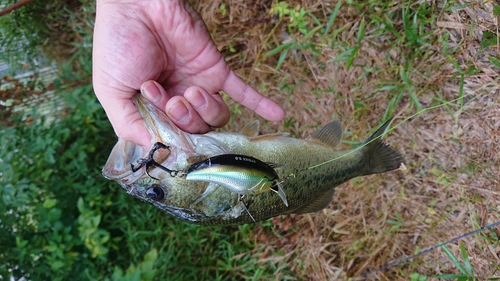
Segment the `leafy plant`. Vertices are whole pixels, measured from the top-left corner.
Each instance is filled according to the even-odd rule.
[[[281,20],[284,18],[288,20],[289,24],[288,25],[288,29],[290,33],[294,33],[296,28],[298,30],[303,34],[307,34],[308,30],[307,27],[309,23],[308,20],[308,11],[299,5],[294,8],[289,8],[287,2],[279,1],[281,2],[273,3],[273,4],[269,12],[272,14],[277,14]]]
[[[35,69],[43,65],[50,65],[53,60],[60,62],[68,60],[75,51],[74,43],[81,43],[82,35],[91,34],[92,30],[88,23],[93,21],[95,8],[84,0],[75,0],[55,1],[34,1],[6,15],[0,17],[0,50],[0,60],[6,62],[15,69],[31,67]],[[8,0],[3,3],[9,5],[18,1]]]

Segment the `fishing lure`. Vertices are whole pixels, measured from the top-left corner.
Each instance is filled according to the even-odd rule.
[[[255,221],[243,200],[245,195],[254,195],[263,193],[271,190],[278,194],[288,208],[288,203],[277,174],[274,168],[276,165],[266,163],[260,160],[250,156],[234,154],[222,154],[205,159],[190,166],[186,173],[186,180],[209,182],[218,184],[238,194],[239,198],[250,217]],[[201,196],[199,201],[214,192],[217,186],[212,184]]]
[[[154,154],[157,150],[162,149],[170,150],[170,147],[160,142],[156,142],[149,153],[147,158],[139,159],[137,166],[131,165],[132,172],[137,172],[141,167],[146,167],[146,173],[151,179],[159,180],[150,175],[148,170],[153,167],[159,168],[167,172],[172,177],[185,177],[186,180],[208,182],[218,184],[240,195],[238,199],[242,203],[245,209],[254,222],[255,220],[249,211],[243,199],[245,195],[257,195],[271,190],[277,193],[287,207],[289,206],[283,189],[281,185],[282,181],[278,181],[279,177],[274,169],[278,165],[269,164],[250,156],[235,154],[224,154],[211,157],[193,164],[187,168],[187,172],[169,169],[154,160]],[[195,203],[200,201],[215,191],[217,185],[213,185],[208,187],[205,191]]]

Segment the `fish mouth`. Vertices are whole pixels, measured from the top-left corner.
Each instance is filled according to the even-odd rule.
[[[122,139],[118,139],[118,141],[113,148],[111,153],[102,171],[104,177],[111,180],[115,180],[124,179],[134,174],[131,168],[130,164],[138,161],[144,154],[143,148],[136,144]],[[130,179],[126,181],[132,181]]]
[[[111,153],[102,171],[104,177],[112,180],[116,180],[126,184],[132,183],[145,174],[144,168],[134,172],[131,167],[135,165],[147,156],[155,143],[159,142],[168,146],[168,151],[163,151],[156,155],[155,161],[164,166],[168,167],[177,163],[183,163],[182,158],[188,155],[194,154],[194,146],[189,134],[181,130],[170,120],[166,114],[149,101],[141,94],[137,94],[132,99],[143,119],[146,128],[150,134],[151,138],[151,147],[146,151],[144,147],[122,139],[118,140]],[[150,169],[152,171],[157,169]]]

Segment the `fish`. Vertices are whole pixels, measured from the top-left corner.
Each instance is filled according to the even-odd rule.
[[[151,147],[158,143],[163,145],[147,151],[141,146],[122,139],[118,139],[102,171],[104,177],[120,184],[130,195],[149,203],[170,215],[183,221],[203,225],[224,225],[253,223],[286,214],[300,214],[316,212],[328,207],[333,199],[336,187],[352,178],[402,169],[405,163],[404,157],[398,150],[382,142],[381,137],[389,125],[391,120],[386,122],[362,143],[360,148],[340,151],[335,148],[341,142],[342,126],[339,120],[330,122],[305,139],[291,137],[286,133],[259,135],[260,122],[256,121],[249,122],[239,133],[213,131],[203,134],[191,134],[181,130],[160,110],[139,93],[133,99],[151,136]],[[205,178],[189,179],[190,172],[200,171],[201,163],[207,163],[208,159],[212,159],[223,167],[241,174],[239,178],[245,181],[249,174],[258,178],[261,172],[263,178],[267,175],[272,175],[272,185],[257,192],[250,192],[251,185],[239,184],[240,189],[236,190],[225,186],[223,181],[215,181]],[[257,168],[250,160],[234,168],[228,158],[236,155],[267,164]],[[279,195],[276,188],[270,188],[279,183],[283,195]],[[218,176],[219,170],[214,170],[213,174]],[[286,205],[282,197],[286,196]]]

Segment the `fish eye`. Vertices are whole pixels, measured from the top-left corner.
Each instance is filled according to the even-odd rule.
[[[146,190],[146,196],[155,201],[159,201],[164,199],[165,195],[165,193],[163,189],[162,189],[160,185],[155,184],[151,186]]]

